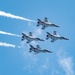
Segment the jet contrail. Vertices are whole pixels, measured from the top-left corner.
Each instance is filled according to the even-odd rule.
[[[15,45],[6,43],[0,42],[0,46],[11,47],[15,48],[16,46]]]
[[[20,35],[14,34],[8,32],[0,31],[0,34],[3,34],[13,36],[22,37]]]
[[[15,47],[20,48],[22,47],[20,46],[18,46],[11,44],[3,42],[0,42],[0,46],[8,47],[17,48]]]
[[[23,17],[17,16],[9,13],[3,12],[5,11],[0,11],[0,16],[2,16],[12,18],[23,20],[28,21],[35,22],[37,21],[31,20]]]

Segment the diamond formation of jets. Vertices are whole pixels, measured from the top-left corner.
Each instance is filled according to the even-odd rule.
[[[33,47],[31,44],[30,47],[29,52],[31,53],[33,50],[34,54],[43,53],[51,53],[53,52],[46,49],[41,49],[39,45],[36,45],[36,47]]]
[[[47,33],[46,37],[47,41],[50,37],[51,38],[51,42],[53,42],[59,39],[60,40],[70,40],[68,38],[61,36],[60,37],[56,31],[54,31],[53,35],[48,32],[45,33]]]
[[[54,31],[53,34],[51,34],[48,32],[46,32],[47,36],[46,34],[46,39],[47,41],[50,37],[51,41],[51,42],[55,42],[57,40],[70,40],[68,38],[61,36],[60,37],[56,31]],[[50,26],[51,27],[55,27],[59,28],[60,26],[57,25],[49,22],[48,20],[49,19],[45,17],[44,21],[39,20],[41,19],[37,19],[38,21],[37,22],[37,26],[38,26],[42,25],[42,29],[44,29]],[[35,47],[31,45],[30,46],[29,52],[31,52],[29,53],[34,52],[34,54],[43,53],[51,53],[53,52],[46,49],[41,49],[39,45],[35,45],[37,46]],[[42,39],[33,37],[32,32],[29,32],[29,36],[24,33],[22,33],[22,39],[20,40],[24,41],[26,38],[27,42],[25,43],[29,43],[33,41],[45,41]]]
[[[23,33],[22,34],[22,39],[20,40],[24,41],[26,38],[27,42],[25,43],[29,43],[33,41],[45,41],[43,39],[32,37],[32,32],[29,32],[29,36]]]
[[[38,26],[42,25],[42,29],[44,29],[50,26],[51,27],[58,27],[59,29],[59,26],[55,24],[49,22],[48,20],[49,19],[45,17],[44,21],[39,20],[41,19],[36,19],[38,20],[37,25]]]

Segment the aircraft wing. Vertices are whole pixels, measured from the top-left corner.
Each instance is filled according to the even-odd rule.
[[[48,32],[46,32],[49,36],[50,38],[55,37],[53,35]]]
[[[51,42],[57,41],[56,40],[56,39],[52,39]]]
[[[42,22],[39,18],[38,20],[37,18],[38,22]]]
[[[45,16],[44,22],[48,22],[48,18],[46,17]]]
[[[32,36],[32,32],[29,32],[29,36]]]
[[[23,37],[26,36],[24,37],[29,37],[24,33],[22,33]]]
[[[59,36],[60,35],[56,32],[58,31],[54,31],[53,33],[55,36]]]
[[[35,48],[31,45],[30,46],[31,48]]]
[[[23,36],[26,36],[24,35],[26,34],[22,33]]]
[[[45,29],[47,27],[44,25],[43,24],[42,29]]]
[[[52,33],[55,35],[57,35],[57,32],[55,31]]]
[[[36,45],[37,50],[38,49],[41,49],[39,45]]]

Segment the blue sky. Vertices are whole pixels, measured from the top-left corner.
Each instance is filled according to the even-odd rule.
[[[75,53],[75,38],[74,33],[75,28],[74,24],[75,20],[75,1],[73,0],[61,0],[63,1],[57,0],[45,0],[47,1],[41,0],[12,0],[14,1],[4,0],[6,1],[1,0],[0,3],[0,75],[39,75],[74,75],[75,73]],[[46,48],[53,51],[53,53],[51,54],[43,54],[41,53],[37,55],[34,55],[32,52],[30,55],[29,50],[29,45],[25,43],[27,41],[21,42],[21,37],[20,37],[22,32],[24,32],[28,34],[30,31],[33,32],[34,36],[42,38],[46,41],[44,42],[40,42],[30,43],[35,46],[38,44],[44,49],[45,48]],[[60,26],[60,28],[54,28],[50,27],[45,29],[46,30],[41,30],[41,26],[39,27],[36,26],[36,22],[29,22],[28,19],[32,20],[37,21],[37,18],[39,18],[42,20],[44,20],[44,17],[48,17],[50,22],[54,23]],[[53,43],[50,42],[51,39],[47,40],[45,40],[46,38],[46,31],[53,33],[54,29],[55,30],[57,31],[59,35],[64,36],[70,39],[67,41],[63,40],[63,41],[60,40],[56,41]],[[8,13],[12,14],[11,15],[17,16],[20,18],[18,19],[10,17],[8,17]],[[2,15],[3,11],[5,15]],[[24,19],[26,19],[27,17],[27,20]],[[23,19],[21,19],[22,17]]]

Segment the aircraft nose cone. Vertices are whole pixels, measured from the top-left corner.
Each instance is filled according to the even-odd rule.
[[[43,39],[40,41],[45,41]]]
[[[57,25],[56,27],[60,28],[61,27]]]
[[[47,51],[50,53],[52,53],[52,51]]]
[[[40,41],[44,41],[42,38]]]

